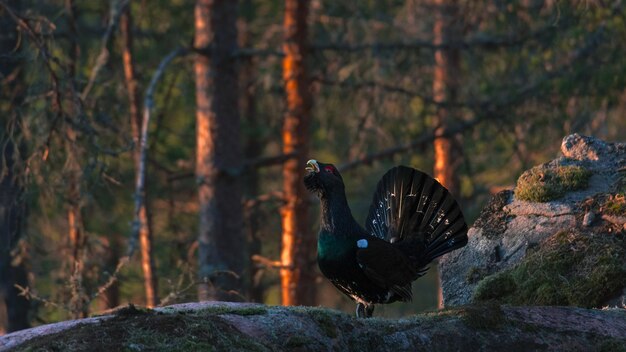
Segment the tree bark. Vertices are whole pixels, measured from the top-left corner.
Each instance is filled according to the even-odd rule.
[[[103,254],[104,269],[110,273],[114,273],[120,261],[122,244],[121,243],[121,237],[116,235],[111,238],[106,237],[99,239],[104,243]],[[116,279],[98,298],[98,311],[105,311],[120,306],[120,284]]]
[[[435,49],[435,64],[433,82],[433,98],[437,103],[455,101],[457,97],[460,69],[460,52],[458,48]],[[434,143],[435,162],[433,176],[441,183],[458,199],[460,189],[459,185],[458,168],[461,162],[460,144],[456,136],[435,138]],[[434,44],[438,45],[459,40],[458,7],[458,0],[434,0],[437,9],[433,31],[434,37]],[[455,111],[449,108],[438,106],[436,116],[436,134],[445,133],[449,126],[453,124],[460,119],[454,115]]]
[[[0,311],[7,315],[0,316],[0,331],[12,332],[30,327],[28,316],[30,305],[29,301],[24,297],[19,295],[19,291],[14,285],[28,286],[27,272],[24,259],[15,250],[22,233],[26,215],[26,204],[24,200],[24,193],[23,176],[25,165],[23,161],[24,150],[22,150],[19,109],[13,109],[22,103],[25,89],[23,78],[20,72],[22,63],[19,51],[10,56],[1,59],[0,70],[0,81],[4,81],[0,88],[0,111],[4,118],[0,124],[0,163],[2,172],[0,174],[0,304],[5,306]],[[10,53],[15,49],[19,36],[14,21],[0,9],[0,53]],[[20,0],[9,0],[8,5],[14,9],[19,10]],[[13,79],[6,79],[13,75]]]
[[[253,57],[246,57],[240,60],[240,106],[242,110],[242,118],[245,122],[246,128],[244,132],[244,143],[243,152],[246,160],[255,160],[261,157],[264,148],[261,139],[261,132],[264,121],[258,121],[256,90],[255,84],[257,68]],[[258,208],[254,206],[244,206],[248,252],[250,255],[262,253],[262,241],[259,235],[262,223]],[[247,260],[249,277],[247,290],[249,301],[263,303],[264,289],[261,282],[264,272],[253,260]],[[251,39],[251,34],[248,23],[254,19],[252,0],[243,0],[240,5],[244,12],[238,22],[239,46],[243,48],[252,46]],[[246,199],[255,199],[259,194],[260,185],[258,168],[248,167],[244,176],[244,191]]]
[[[433,140],[434,154],[434,165],[433,176],[450,191],[458,201],[460,193],[460,186],[458,169],[462,162],[461,157],[459,137],[454,135],[445,137],[438,137]],[[433,84],[433,98],[436,103],[455,101],[457,96],[460,70],[460,52],[458,48],[452,48],[438,49],[434,51],[435,61]],[[449,43],[459,39],[458,8],[458,0],[433,0],[436,7],[434,26],[433,30],[434,44],[439,45],[443,43]],[[453,109],[438,105],[435,117],[435,135],[444,134],[458,119]],[[437,284],[438,307],[443,309],[443,298],[440,275],[437,275]]]
[[[1,325],[0,329],[9,332],[20,330],[30,327],[28,318],[29,302],[25,297],[20,296],[16,284],[24,287],[28,286],[27,274],[23,258],[17,258],[18,254],[13,253],[20,237],[26,214],[25,204],[23,198],[23,190],[21,170],[21,164],[17,159],[19,155],[16,144],[12,139],[17,135],[9,136],[3,125],[0,141],[4,147],[0,157],[0,163],[7,166],[0,179],[0,302],[5,304],[6,322],[0,321]]]
[[[86,318],[89,314],[89,299],[85,289],[84,274],[84,270],[86,255],[86,239],[83,226],[81,198],[80,192],[81,174],[81,170],[76,159],[77,155],[75,148],[76,138],[71,136],[67,148],[69,156],[68,183],[68,189],[67,193],[68,201],[67,208],[68,232],[71,253],[70,260],[71,260],[70,267],[71,271],[70,275],[70,310],[74,318]],[[72,135],[71,127],[68,127],[68,135]]]
[[[315,276],[314,272],[315,238],[310,232],[308,195],[303,185],[304,169],[309,154],[309,134],[311,102],[310,86],[305,60],[308,54],[308,37],[307,20],[309,0],[286,0],[284,22],[283,26],[284,34],[283,50],[285,54],[283,61],[283,77],[286,95],[286,110],[282,132],[283,146],[283,153],[297,155],[283,163],[283,185],[285,204],[281,210],[282,219],[281,288],[283,305],[315,305]]]
[[[199,274],[200,280],[204,282],[199,287],[199,299],[234,299],[242,293],[242,279],[248,258],[245,238],[242,226],[243,217],[242,212],[240,175],[242,156],[240,141],[240,124],[238,106],[238,77],[234,55],[237,49],[237,1],[229,0],[197,0],[195,8],[195,33],[194,46],[199,52],[195,59],[196,93],[197,110],[196,115],[196,177],[198,185],[199,207],[199,233],[198,238]],[[237,292],[233,295],[227,292]]]
[[[78,145],[79,141],[79,131],[75,129],[73,125],[68,123],[65,128],[66,172],[65,176],[67,181],[66,198],[68,233],[70,252],[69,260],[70,274],[70,296],[69,303],[71,312],[74,318],[83,318],[89,315],[89,298],[85,290],[84,274],[86,254],[86,235],[84,231],[82,215],[82,196],[81,192],[82,172],[80,164],[81,152]],[[69,87],[67,91],[67,105],[65,109],[69,119],[79,119],[81,112],[81,103],[78,97],[76,82],[76,69],[79,55],[78,34],[76,23],[76,7],[73,0],[65,0],[65,7],[69,31],[68,78]]]
[[[120,18],[120,26],[123,42],[123,47],[122,54],[125,78],[129,99],[130,121],[131,129],[135,147],[133,154],[134,158],[136,172],[139,172],[140,154],[140,134],[142,122],[141,107],[141,101],[138,83],[136,77],[135,63],[133,58],[132,11],[132,6],[129,4]],[[141,255],[141,264],[144,276],[144,284],[146,299],[146,306],[153,307],[157,305],[159,301],[158,294],[158,278],[156,274],[156,268],[153,253],[153,235],[147,207],[147,198],[144,194],[144,200],[139,211],[139,235]]]

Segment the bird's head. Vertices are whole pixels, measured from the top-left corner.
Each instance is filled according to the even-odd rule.
[[[306,169],[308,173],[304,178],[304,182],[305,186],[310,192],[317,193],[320,197],[334,191],[343,190],[344,186],[343,180],[335,165],[322,163],[315,160],[309,160],[307,163]]]

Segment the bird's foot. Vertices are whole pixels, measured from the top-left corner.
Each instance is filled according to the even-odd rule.
[[[374,309],[374,305],[372,304],[367,304],[358,302],[356,308],[356,317],[359,318],[367,318],[372,317],[372,316]]]

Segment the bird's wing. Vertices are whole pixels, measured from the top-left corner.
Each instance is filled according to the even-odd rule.
[[[426,272],[417,266],[415,262],[411,261],[402,251],[392,244],[382,241],[369,238],[369,240],[364,239],[357,241],[357,261],[363,271],[368,278],[377,285],[381,287],[386,288],[400,296],[405,301],[410,301],[412,297],[411,288],[411,282]]]
[[[364,226],[368,233],[381,239],[393,243],[407,240],[412,243],[422,242],[425,249],[422,254],[425,261],[429,261],[443,254],[463,246],[467,243],[467,226],[459,206],[447,189],[430,176],[418,170],[403,166],[391,168],[379,182]]]

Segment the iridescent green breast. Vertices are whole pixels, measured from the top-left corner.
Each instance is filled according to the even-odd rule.
[[[353,257],[356,247],[356,238],[352,236],[346,236],[332,235],[323,231],[319,233],[318,244],[318,260],[338,261],[342,261],[349,257]]]

